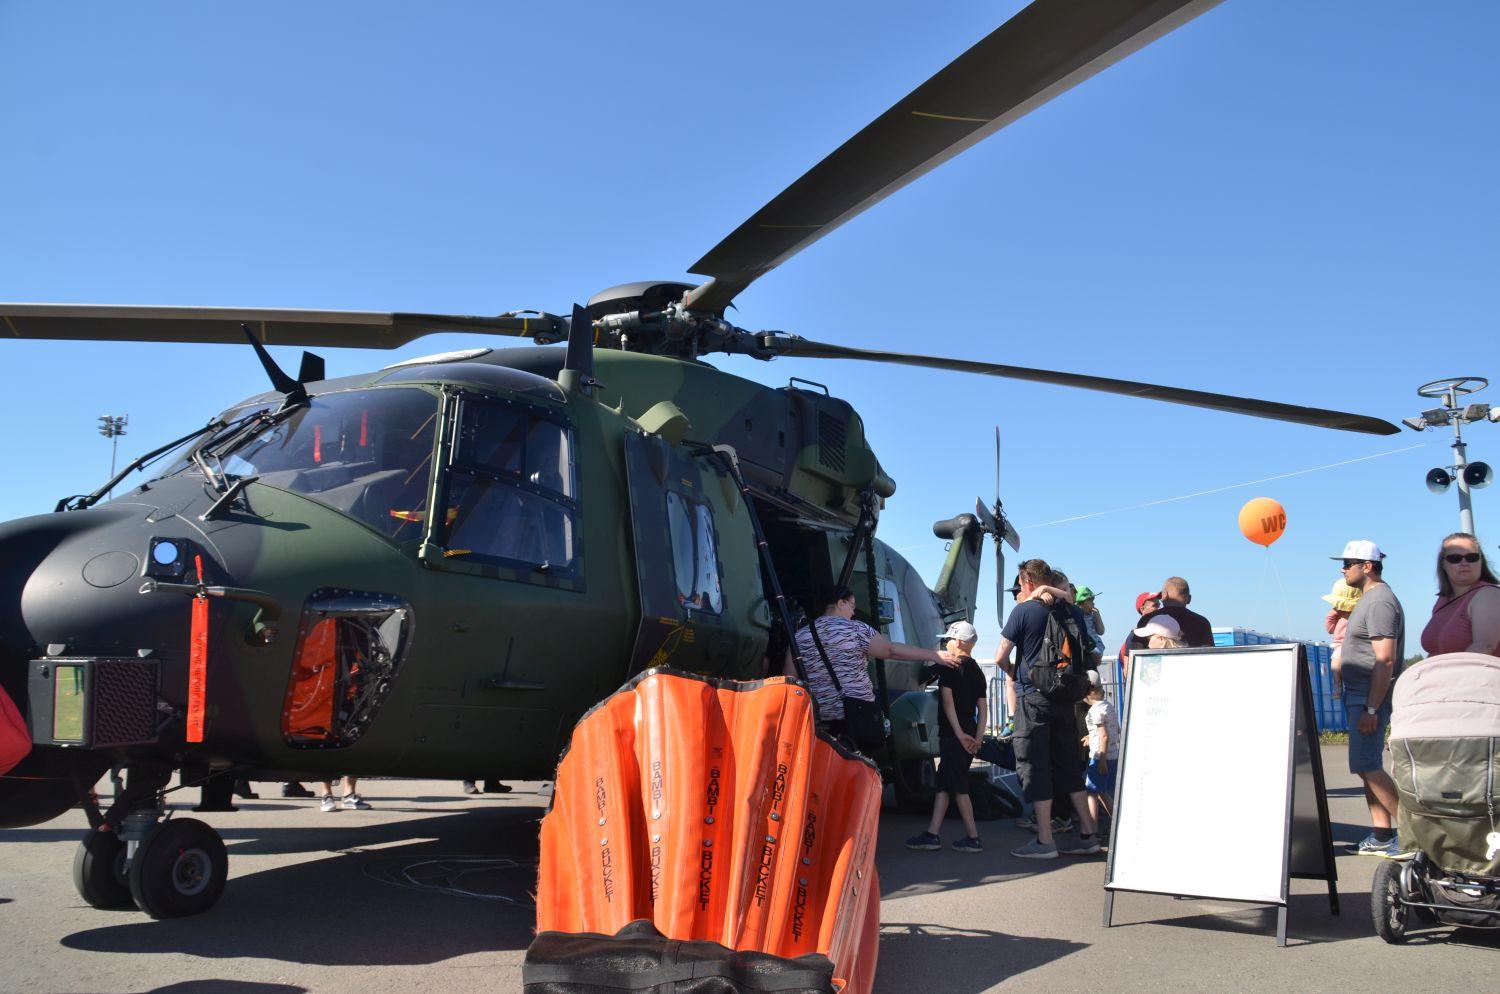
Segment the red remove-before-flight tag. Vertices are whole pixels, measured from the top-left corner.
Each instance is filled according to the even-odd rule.
[[[208,598],[201,594],[193,598],[191,621],[187,723],[186,738],[189,743],[202,743],[204,736],[205,699],[206,695],[206,667],[208,651]],[[203,578],[203,568],[201,556],[195,556],[199,584]]]

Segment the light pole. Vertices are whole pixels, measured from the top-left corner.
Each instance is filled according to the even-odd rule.
[[[1403,419],[1403,424],[1416,431],[1450,424],[1454,432],[1453,450],[1455,463],[1448,467],[1438,467],[1429,471],[1426,478],[1428,488],[1437,494],[1445,491],[1451,483],[1457,482],[1461,531],[1475,535],[1470,489],[1480,489],[1488,485],[1494,476],[1491,467],[1483,462],[1468,463],[1461,427],[1467,423],[1486,421],[1500,422],[1500,408],[1493,409],[1486,403],[1460,403],[1461,398],[1480,391],[1488,385],[1487,378],[1470,376],[1444,379],[1425,384],[1417,390],[1420,397],[1442,400],[1442,407],[1424,411],[1414,417]]]
[[[118,442],[118,438],[126,433],[125,429],[128,422],[128,414],[116,416],[108,415],[101,416],[97,419],[100,423],[98,430],[102,436],[110,439],[112,444],[110,479],[114,478],[115,472]]]

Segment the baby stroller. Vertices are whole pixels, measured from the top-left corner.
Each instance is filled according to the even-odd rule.
[[[1372,912],[1377,932],[1387,943],[1404,942],[1409,926],[1438,924],[1474,928],[1500,928],[1500,657],[1465,652],[1434,656],[1405,671],[1395,685],[1390,733],[1392,770],[1400,798],[1398,829],[1404,845],[1416,851],[1409,860],[1382,860],[1372,884]]]

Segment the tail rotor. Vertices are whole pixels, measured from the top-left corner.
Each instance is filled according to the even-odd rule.
[[[1000,494],[1000,477],[1001,443],[1000,429],[996,425],[995,434],[995,495],[993,507],[986,507],[982,499],[976,499],[976,514],[984,531],[992,537],[995,551],[996,569],[997,622],[1004,622],[1004,579],[1006,575],[1004,546],[1009,545],[1013,551],[1019,552],[1020,540],[1018,533],[1004,512]]]

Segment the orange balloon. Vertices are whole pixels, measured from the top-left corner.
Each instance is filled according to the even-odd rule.
[[[1240,529],[1246,538],[1253,542],[1268,547],[1284,534],[1287,523],[1286,513],[1282,505],[1273,499],[1261,497],[1250,500],[1239,511],[1238,521]]]

